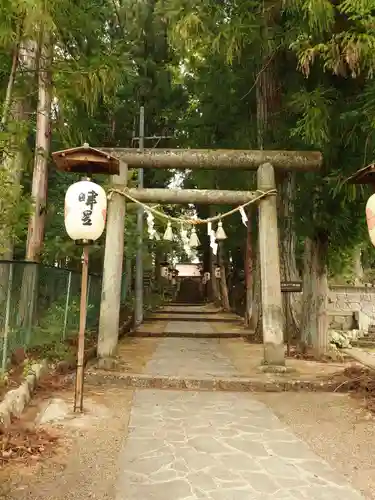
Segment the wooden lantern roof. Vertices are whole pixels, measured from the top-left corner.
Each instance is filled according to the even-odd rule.
[[[119,175],[119,160],[107,153],[91,147],[87,143],[82,146],[68,149],[51,153],[58,170],[74,173],[100,174],[115,175]]]
[[[345,181],[352,184],[375,184],[375,163],[371,163],[371,164],[365,167],[360,169],[352,175]]]

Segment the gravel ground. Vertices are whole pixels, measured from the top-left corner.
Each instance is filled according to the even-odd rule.
[[[276,414],[279,418],[289,425],[294,432],[309,445],[311,449],[347,477],[354,487],[361,491],[367,500],[375,500],[375,418],[360,406],[358,401],[354,400],[347,394],[317,393],[257,393],[256,398],[268,405]]]
[[[46,460],[38,467],[17,467],[17,472],[8,477],[6,470],[0,476],[0,500],[84,500],[88,499],[107,500],[114,498],[114,489],[118,474],[118,456],[126,437],[133,391],[107,387],[105,393],[86,388],[86,397],[87,405],[94,409],[89,415],[66,422],[61,426],[54,426],[54,430],[59,427],[64,439],[61,448],[55,456]],[[53,396],[64,398],[70,405],[72,400],[71,392]]]

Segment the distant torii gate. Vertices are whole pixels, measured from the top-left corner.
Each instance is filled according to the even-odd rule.
[[[206,169],[257,170],[257,190],[265,192],[276,188],[275,170],[287,171],[291,170],[308,171],[319,169],[322,163],[322,155],[318,152],[228,150],[199,150],[185,149],[163,150],[153,149],[140,152],[135,149],[99,149],[113,156],[120,160],[120,174],[112,177],[112,187],[120,191],[127,188],[127,168],[186,169]],[[264,361],[265,365],[284,366],[285,362],[283,330],[283,314],[280,281],[280,268],[276,196],[268,196],[259,200],[259,237]],[[118,341],[122,269],[124,246],[124,231],[126,198],[114,191],[109,201],[108,210],[99,330],[98,351],[99,358],[113,357]],[[126,191],[134,198],[144,203],[187,204],[187,203],[240,205],[257,197],[257,192],[218,190],[134,189]]]

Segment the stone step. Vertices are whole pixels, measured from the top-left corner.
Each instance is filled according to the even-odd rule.
[[[361,349],[356,347],[346,349],[342,349],[342,353],[343,352],[349,357],[353,359],[357,362],[360,363],[368,368],[372,370],[375,370],[375,353],[373,353],[367,352]]]
[[[358,340],[373,341],[375,341],[375,333],[371,333],[369,334],[365,334],[358,337]]]
[[[136,330],[131,332],[126,336],[133,337],[139,337],[146,338],[144,337],[163,338],[196,338],[219,339],[224,338],[228,339],[233,338],[251,338],[255,333],[250,331],[238,332],[208,332],[204,333],[190,332],[173,332],[165,331],[163,332],[139,331]]]
[[[342,383],[334,382],[330,380],[307,381],[301,380],[287,380],[281,375],[279,379],[275,378],[260,379],[245,377],[231,377],[218,375],[214,377],[183,377],[126,373],[115,373],[108,371],[102,371],[88,370],[85,374],[85,381],[90,384],[101,385],[113,384],[121,386],[122,388],[143,389],[191,390],[198,391],[259,392],[265,391],[270,392],[279,392],[304,390],[320,392],[331,392],[337,387],[342,386]]]
[[[229,318],[221,317],[222,318],[208,317],[202,315],[192,316],[194,315],[187,316],[183,316],[184,313],[180,313],[182,317],[178,316],[173,317],[159,316],[149,316],[145,318],[145,323],[150,323],[156,321],[165,321],[172,322],[176,321],[183,322],[183,321],[190,322],[196,322],[217,323],[229,323],[242,324],[244,320],[238,317],[227,317]]]
[[[354,340],[351,341],[351,345],[355,347],[364,347],[362,348],[369,347],[375,347],[375,339],[361,338],[360,339]]]
[[[180,311],[171,309],[173,310],[161,310],[153,312],[159,316],[163,315],[167,316],[174,315],[209,315],[222,314],[221,310],[194,311],[184,310],[180,310]]]
[[[194,307],[203,307],[207,306],[207,303],[203,303],[199,302],[195,303],[175,302],[169,302],[165,305],[170,306],[175,306]]]

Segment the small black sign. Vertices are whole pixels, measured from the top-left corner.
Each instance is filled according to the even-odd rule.
[[[150,271],[145,271],[143,275],[143,286],[147,287],[150,286],[152,279],[152,272]]]
[[[288,282],[281,282],[281,292],[285,293],[287,292],[291,292],[298,293],[302,292],[302,282],[298,281],[292,281]]]

